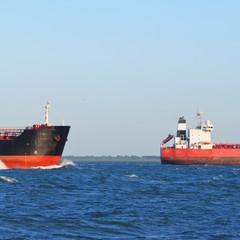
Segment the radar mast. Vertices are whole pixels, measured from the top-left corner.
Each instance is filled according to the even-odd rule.
[[[201,129],[202,127],[202,116],[203,112],[198,109],[200,108],[197,109],[196,120],[196,129]]]

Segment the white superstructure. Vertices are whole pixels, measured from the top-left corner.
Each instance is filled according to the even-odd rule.
[[[188,147],[187,134],[187,130],[186,121],[184,117],[183,116],[179,118],[177,129],[177,135],[175,137],[175,148],[186,148]]]
[[[202,112],[197,111],[197,121],[196,126],[195,128],[191,128],[187,130],[186,121],[183,116],[179,118],[177,130],[177,134],[175,137],[175,148],[179,148],[183,149],[186,148],[207,149],[212,149],[213,145],[211,141],[211,133],[213,129],[213,125],[208,119],[203,125],[202,122]]]

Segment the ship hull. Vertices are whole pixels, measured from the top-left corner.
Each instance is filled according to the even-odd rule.
[[[57,126],[39,125],[35,125],[32,127],[28,127],[21,132],[18,136],[13,136],[13,132],[10,132],[11,136],[7,135],[5,130],[4,136],[0,135],[0,166],[3,168],[15,168],[26,169],[34,167],[55,165],[60,163],[61,158],[70,128],[70,126]]]
[[[0,165],[2,169],[9,169],[13,168],[26,169],[37,167],[42,167],[54,165],[58,165],[60,163],[61,157],[62,156],[0,156]]]
[[[185,149],[165,148],[161,148],[161,163],[164,164],[169,164],[190,165],[240,165],[240,149]]]

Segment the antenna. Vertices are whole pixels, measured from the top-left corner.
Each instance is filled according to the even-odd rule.
[[[48,126],[49,124],[48,116],[50,107],[49,101],[47,101],[46,105],[44,107],[44,117],[45,121],[44,124]]]

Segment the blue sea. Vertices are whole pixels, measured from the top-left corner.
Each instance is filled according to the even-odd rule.
[[[25,170],[0,170],[0,239],[148,239],[240,239],[240,167],[234,166],[191,166],[161,165],[159,161],[154,161],[150,158],[143,161],[133,161],[129,158],[115,158],[113,162],[103,157],[97,160],[93,158],[87,161],[75,158],[63,160],[60,166],[55,166]]]

